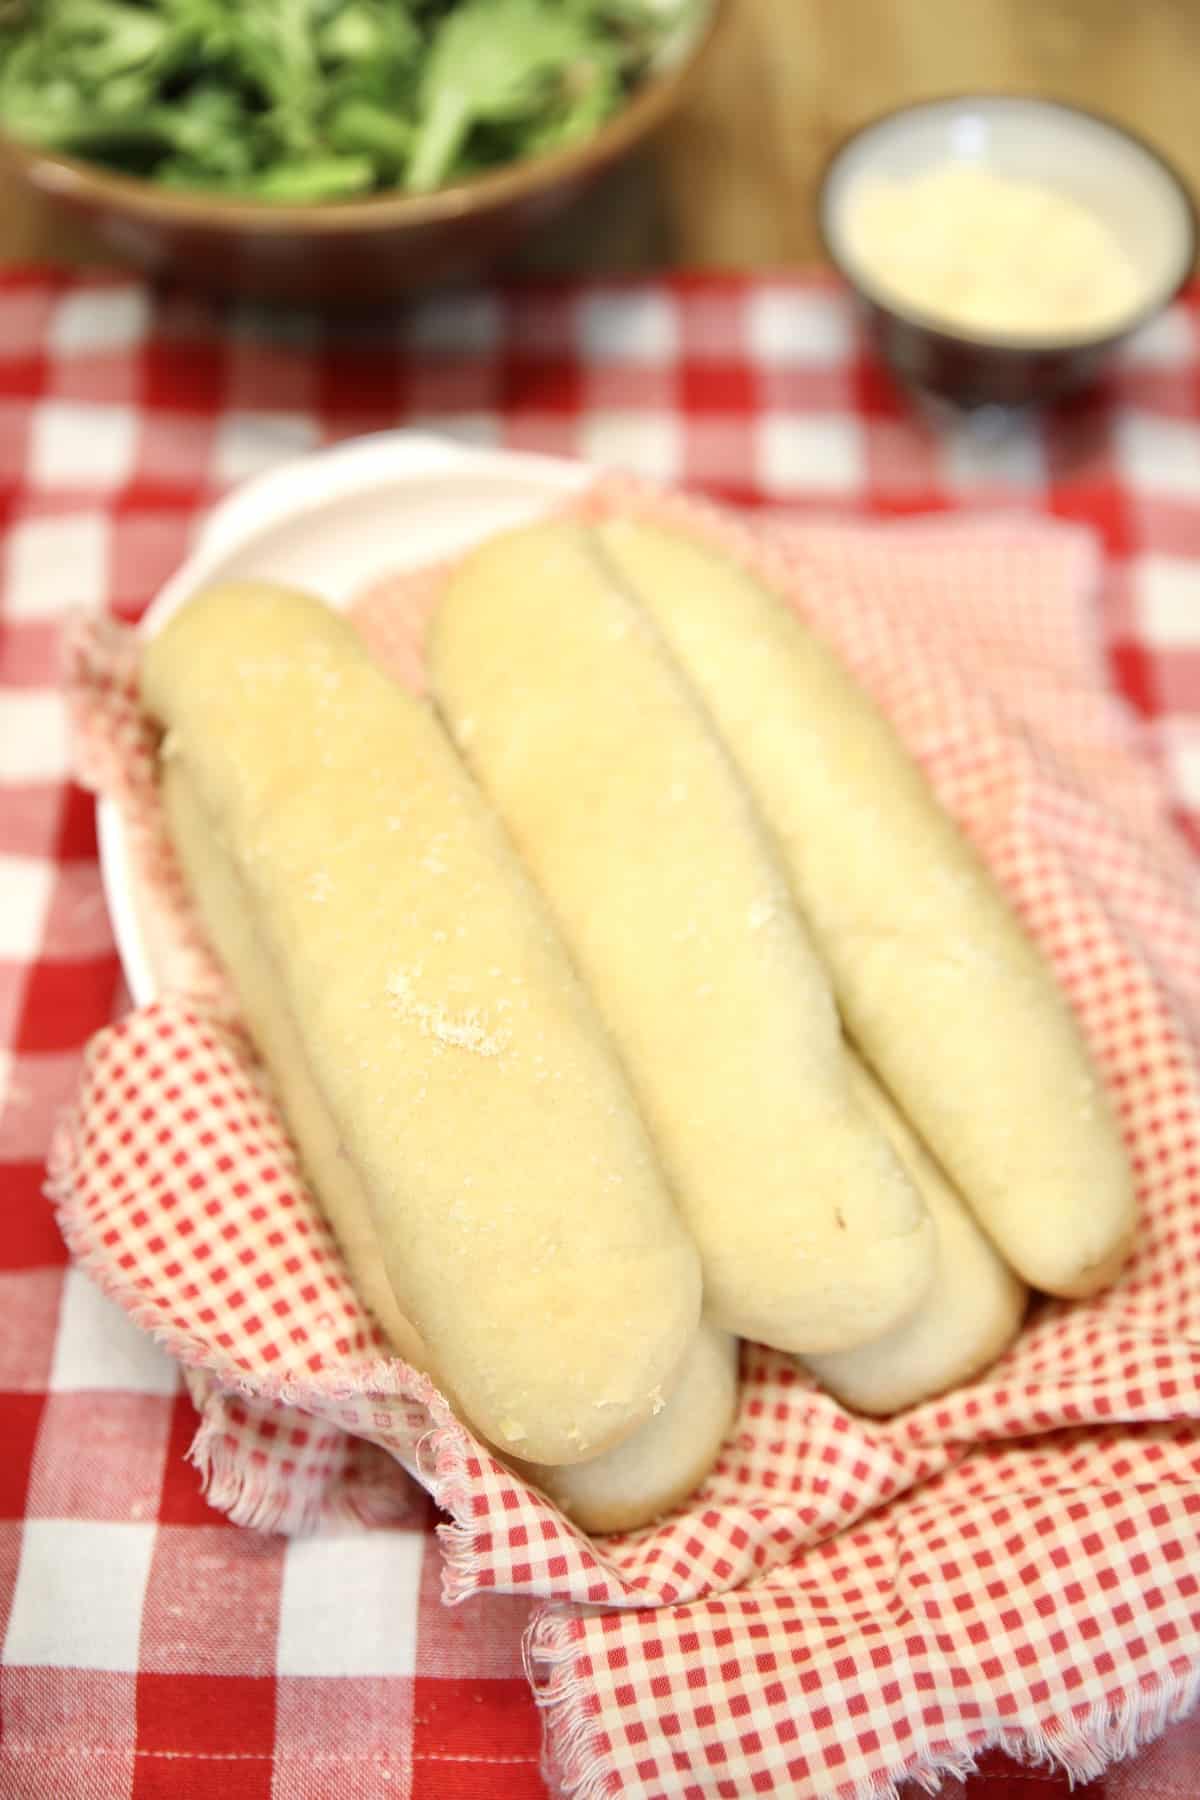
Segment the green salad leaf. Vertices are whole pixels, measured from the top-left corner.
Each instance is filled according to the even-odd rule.
[[[282,202],[338,200],[396,188],[426,192],[485,169],[574,142],[602,125],[644,75],[659,45],[678,32],[698,0],[0,0],[0,127],[19,140],[175,186]]]

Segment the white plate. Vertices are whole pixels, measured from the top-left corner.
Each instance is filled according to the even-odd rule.
[[[212,512],[195,550],[149,606],[140,630],[150,636],[195,592],[220,580],[274,579],[309,588],[340,609],[373,580],[449,556],[493,533],[534,518],[588,484],[594,474],[585,465],[543,456],[474,449],[432,436],[396,430],[358,439],[288,463],[237,490]],[[119,954],[134,1004],[146,1004],[159,992],[153,947],[139,912],[136,877],[121,816],[113,803],[101,798],[97,809],[100,873]]]

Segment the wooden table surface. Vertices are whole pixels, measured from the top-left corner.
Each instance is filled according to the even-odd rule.
[[[817,178],[828,152],[843,134],[875,113],[907,101],[970,88],[996,88],[1055,96],[1109,113],[1142,133],[1173,160],[1196,195],[1200,195],[1200,0],[734,0],[729,22],[700,89],[649,150],[602,186],[521,257],[523,267],[558,271],[679,267],[765,268],[811,262],[821,258],[812,209]],[[0,261],[96,259],[96,251],[78,231],[65,228],[16,195],[0,196]]]

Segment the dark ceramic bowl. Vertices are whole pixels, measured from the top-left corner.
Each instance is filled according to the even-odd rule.
[[[108,249],[149,271],[217,292],[297,302],[371,305],[466,274],[494,260],[558,212],[665,120],[697,80],[731,0],[706,0],[685,37],[669,46],[661,64],[607,123],[580,144],[510,165],[426,195],[384,194],[359,201],[293,206],[178,192],[19,144],[0,133],[0,177],[27,186],[58,212],[86,226]]]
[[[828,256],[858,295],[881,353],[903,384],[964,406],[1018,406],[1047,401],[1086,387],[1100,372],[1116,347],[1169,303],[1192,270],[1197,248],[1196,213],[1178,174],[1148,144],[1108,119],[1060,103],[1027,97],[983,94],[951,97],[899,109],[866,125],[837,148],[825,171],[818,197],[819,227]],[[860,180],[911,178],[933,167],[964,163],[1055,190],[1087,207],[1115,236],[1138,271],[1138,297],[1125,316],[1096,335],[987,335],[952,327],[901,302],[857,263],[844,225]]]

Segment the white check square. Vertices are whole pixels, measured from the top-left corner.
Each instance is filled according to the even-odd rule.
[[[1155,494],[1173,498],[1195,499],[1200,493],[1200,442],[1192,421],[1163,418],[1131,410],[1118,414],[1113,426],[1117,460],[1123,479],[1142,494]]]
[[[403,1676],[415,1673],[418,1607],[422,1561],[427,1540],[421,1531],[380,1530],[329,1534],[289,1542],[286,1553],[280,1602],[277,1672],[281,1675],[316,1676]]]
[[[30,470],[33,483],[44,488],[119,487],[131,476],[135,465],[139,418],[133,407],[54,400],[45,400],[35,409],[30,434]]]
[[[0,1142],[6,1159],[43,1161],[57,1120],[64,1106],[73,1098],[79,1083],[80,1055],[78,1049],[65,1052],[23,1051],[18,1057],[9,1052],[0,1053]]]
[[[865,478],[865,462],[861,428],[856,420],[836,414],[789,415],[768,413],[760,422],[754,438],[758,478],[769,495],[785,496],[806,491],[837,493],[860,491]]]
[[[175,1362],[79,1269],[73,1267],[66,1272],[49,1385],[54,1392],[98,1390],[170,1395],[177,1391],[178,1377]]]
[[[949,485],[961,490],[993,485],[1016,487],[1026,490],[1044,485],[1046,477],[1046,463],[1043,444],[1036,425],[1029,422],[1007,423],[1003,429],[993,432],[967,421],[958,425],[945,439],[942,454],[944,475]]]
[[[35,961],[42,944],[46,919],[54,888],[54,867],[46,859],[16,855],[0,855],[0,957],[26,963]]]
[[[605,409],[588,414],[580,425],[580,453],[600,466],[620,469],[649,479],[670,482],[679,480],[682,472],[683,444],[683,425],[674,415]]]
[[[427,300],[412,312],[404,332],[406,350],[420,354],[454,356],[485,356],[500,345],[503,329],[501,305],[494,297],[483,294],[462,293]]]
[[[1133,366],[1156,367],[1186,367],[1195,353],[1195,342],[1192,323],[1186,311],[1181,308],[1170,308],[1137,331],[1122,349],[1121,361]]]
[[[74,1667],[129,1672],[137,1670],[143,1604],[156,1531],[154,1523],[28,1519],[23,1528],[20,1561],[4,1648],[4,1662],[10,1666]]]
[[[578,347],[585,363],[640,362],[660,363],[673,361],[679,351],[679,324],[675,309],[665,296],[651,293],[594,294],[580,301],[577,314]]]
[[[49,324],[48,340],[51,351],[60,355],[91,355],[133,348],[146,338],[150,315],[150,297],[140,289],[123,287],[66,294],[58,303]]]
[[[72,770],[67,713],[63,699],[56,690],[0,690],[0,781],[21,782],[58,782],[67,778]]]
[[[1194,563],[1164,555],[1148,555],[1135,562],[1134,569],[1136,606],[1140,627],[1153,646],[1200,647],[1200,573]]]
[[[1190,812],[1200,811],[1200,736],[1190,737],[1173,733],[1166,746],[1166,758],[1169,776],[1173,789],[1185,808]]]
[[[233,410],[223,416],[217,429],[213,450],[213,473],[218,482],[235,482],[263,472],[316,447],[319,441],[317,425],[313,420],[296,414]]]
[[[837,366],[845,362],[853,350],[854,332],[850,315],[840,295],[833,293],[808,293],[770,288],[754,293],[747,301],[747,337],[753,359],[767,366]]]
[[[100,607],[105,601],[109,528],[103,515],[95,511],[26,519],[15,523],[8,533],[4,610],[15,620],[49,619],[68,609]]]

